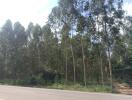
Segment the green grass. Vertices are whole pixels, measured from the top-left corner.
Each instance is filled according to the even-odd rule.
[[[25,86],[35,87],[44,88],[53,89],[68,90],[76,91],[89,92],[101,92],[110,93],[111,91],[111,90],[110,86],[106,86],[96,85],[87,85],[86,87],[80,84],[75,83],[77,84],[75,84],[68,82],[66,85],[65,82],[56,83],[52,84],[50,84],[46,85],[48,84],[43,85],[45,84],[41,85],[43,84],[31,85],[26,83],[26,81],[22,81],[21,79],[21,81],[19,80],[13,81],[15,80],[7,80],[9,79],[1,81],[0,80],[0,84],[6,85],[10,85]]]
[[[101,85],[92,85],[86,86],[86,87],[79,84],[73,84],[75,85],[71,84],[70,85],[68,84],[69,85],[65,84],[55,83],[55,84],[48,86],[45,88],[54,89],[67,90],[79,91],[86,92],[101,92],[110,93],[111,91],[111,90],[109,86],[106,86],[102,87]]]

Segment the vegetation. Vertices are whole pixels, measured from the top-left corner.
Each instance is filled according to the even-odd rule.
[[[26,30],[18,21],[14,24],[9,20],[4,24],[0,31],[0,77],[1,83],[9,83],[14,84],[36,86],[36,85],[45,86],[52,88],[67,89],[73,90],[94,91],[102,91],[101,89],[108,91],[112,89],[113,85],[113,80],[119,79],[132,84],[132,28],[132,17],[128,16],[125,16],[125,11],[122,10],[123,0],[59,0],[58,6],[54,7],[52,11],[49,16],[47,24],[42,27],[37,24],[30,23]],[[69,82],[73,84],[69,85]]]
[[[58,84],[58,83],[45,87],[51,89],[55,89],[68,90],[77,91],[90,92],[109,92],[110,93],[111,92],[111,88],[109,86],[105,86],[103,87],[100,85],[91,85],[85,86],[78,84],[73,84],[75,85],[71,84],[70,85],[68,84]]]

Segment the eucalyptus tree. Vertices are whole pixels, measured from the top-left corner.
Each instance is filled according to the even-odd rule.
[[[62,34],[61,39],[62,37],[61,42],[61,47],[64,53],[65,65],[65,79],[67,83],[68,79],[68,53],[69,49],[68,51],[69,46],[68,43],[69,45],[68,41],[69,43],[69,38],[70,38],[68,33],[69,31],[69,29],[67,25],[66,24],[62,27],[61,34]]]
[[[26,30],[27,40],[27,46],[28,46],[33,38],[33,32],[34,24],[30,22]]]
[[[89,32],[91,36],[91,40],[92,44],[96,44],[96,47],[99,47],[94,49],[98,50],[96,51],[100,50],[98,51],[100,52],[96,52],[96,54],[99,59],[96,61],[101,63],[99,63],[100,68],[101,78],[102,85],[104,85],[104,75],[103,68],[103,64],[102,59],[103,61],[102,52],[104,53],[103,50],[103,45],[101,39],[102,31],[101,27],[101,23],[102,23],[100,19],[100,14],[102,10],[102,6],[101,5],[103,2],[103,0],[97,0],[99,1],[95,0],[90,0],[92,1],[88,1],[85,3],[84,12],[85,10],[88,14],[89,12],[89,22],[91,25],[89,27],[90,31]]]
[[[93,34],[92,35],[93,39],[91,40],[94,42],[101,43],[107,54],[109,68],[110,74],[111,87],[112,85],[112,68],[111,59],[112,49],[114,45],[117,38],[118,37],[119,37],[121,27],[123,16],[124,11],[123,13],[122,7],[123,1],[121,0],[92,0],[90,1],[86,1],[84,7],[85,7],[85,11],[92,20],[91,21],[91,27],[92,27],[90,31],[92,31],[95,33]],[[102,78],[102,84],[103,82],[103,77],[102,68],[102,64],[100,64],[101,68]]]
[[[12,66],[12,74],[14,79],[17,79],[21,77],[22,75],[23,77],[25,73],[21,73],[21,70],[25,70],[23,69],[27,67],[23,64],[25,64],[23,59],[25,59],[26,51],[27,36],[26,35],[25,28],[18,22],[16,22],[13,27],[12,41],[10,45],[12,47],[11,52],[10,66]]]
[[[54,24],[58,24],[62,25],[57,28],[60,30],[63,28],[64,25],[66,29],[68,34],[69,34],[70,39],[70,43],[71,47],[70,45],[71,50],[73,65],[73,74],[74,74],[73,76],[74,84],[76,80],[76,70],[75,59],[72,43],[72,39],[71,41],[73,34],[74,30],[73,30],[74,28],[72,27],[76,26],[72,24],[75,23],[75,19],[73,15],[74,13],[75,15],[76,9],[75,11],[74,4],[75,0],[67,0],[63,1],[65,0],[60,0],[59,2],[59,6],[54,8],[50,16],[49,15],[49,19],[53,22],[51,23],[56,22],[58,22]],[[67,62],[67,57],[65,57],[66,59],[66,64]],[[67,44],[66,41],[65,43]],[[67,66],[67,64],[65,65]],[[67,67],[65,68],[67,69]]]
[[[37,69],[40,70],[41,66],[41,62],[40,49],[40,43],[41,39],[42,31],[41,27],[37,24],[38,25],[35,25],[32,32],[33,36],[32,42],[34,46],[33,50],[34,48],[34,51],[37,51],[37,53],[34,52],[36,55],[33,57],[38,60],[37,61],[36,63],[38,67]]]
[[[10,45],[11,41],[10,41],[12,36],[13,30],[12,22],[9,20],[7,20],[5,24],[3,26],[0,33],[0,40],[1,54],[2,59],[3,63],[3,68],[2,68],[4,72],[4,75],[5,77],[8,76],[9,73],[6,72],[9,72],[9,67],[8,69],[9,65],[9,61],[10,59],[9,58],[10,54],[10,50],[12,47]]]
[[[84,37],[83,39],[84,35],[85,34],[83,34],[85,30],[86,24],[85,17],[81,16],[78,18],[77,31],[79,31],[81,34],[81,44],[82,54],[83,68],[83,72],[84,70],[83,75],[85,87],[87,84],[86,71],[85,56],[86,58],[84,51],[84,42],[83,44]]]
[[[101,19],[103,32],[102,39],[103,44],[106,51],[107,52],[108,62],[110,74],[111,88],[112,86],[112,70],[111,57],[112,51],[114,44],[119,36],[122,22],[123,17],[123,13],[122,6],[123,1],[121,0],[113,1],[115,0],[106,0],[102,2],[101,3],[101,8],[102,8],[100,12],[99,13],[102,17]]]
[[[122,9],[122,5],[123,1],[122,0],[118,0],[117,3],[115,0],[115,2],[113,1],[108,1],[108,5],[110,5],[106,8],[105,6],[106,11],[105,9],[104,13],[104,20],[103,18],[104,22],[104,26],[105,38],[107,40],[103,40],[106,41],[106,46],[108,54],[108,61],[109,65],[110,75],[111,87],[112,85],[112,69],[111,58],[111,54],[114,43],[116,42],[120,35],[119,36],[120,32],[120,31],[122,23],[123,16],[124,14],[122,13],[124,13]],[[116,5],[114,4],[116,3]],[[117,5],[117,7],[115,6]]]
[[[69,33],[70,29],[69,22],[67,16],[63,15],[66,13],[64,12],[62,12],[60,7],[57,7],[53,8],[53,9],[49,17],[49,23],[54,31],[54,33],[57,33],[56,36],[58,38],[58,42],[62,44],[60,45],[63,45],[63,40],[65,45],[65,46],[64,50],[65,48],[64,56],[65,54],[65,79],[67,82],[68,74],[67,76],[68,71],[67,73],[68,68],[67,70],[68,66],[67,68],[68,64],[68,53],[67,55],[68,51],[67,50],[68,46],[67,48],[68,43],[67,36],[69,37]],[[56,30],[57,27],[58,30]],[[62,47],[61,48],[62,50]]]
[[[125,56],[124,59],[125,57],[124,61],[125,59],[125,64],[130,67],[132,65],[131,61],[132,63],[132,44],[131,46],[132,42],[132,28],[131,30],[132,24],[132,17],[131,16],[127,16],[125,19],[124,26],[124,32],[123,30],[124,34],[123,35],[124,39],[125,43],[124,41],[125,47]]]
[[[55,37],[53,32],[52,32],[49,24],[46,24],[46,25],[42,27],[42,41],[41,41],[43,45],[42,44],[42,49],[44,49],[40,51],[43,51],[41,55],[45,55],[42,57],[44,58],[43,60],[45,63],[45,67],[46,65],[48,70],[49,69],[56,70],[58,73],[60,68],[57,68],[60,66],[58,61],[59,57],[57,56],[59,56],[58,51],[58,41]]]

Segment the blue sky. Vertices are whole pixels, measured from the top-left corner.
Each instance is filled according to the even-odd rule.
[[[24,25],[26,28],[29,23],[29,22],[33,22],[35,24],[37,23],[41,25],[41,26],[44,25],[47,20],[48,16],[50,13],[53,7],[57,5],[58,1],[59,0],[0,0],[0,26],[2,26],[4,24],[7,19],[11,19],[13,23],[17,21],[18,21],[23,25]],[[132,15],[132,0],[124,0],[124,7],[122,7],[126,10],[128,15]]]

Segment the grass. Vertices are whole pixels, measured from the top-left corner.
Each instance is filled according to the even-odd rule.
[[[2,80],[4,81],[0,81],[0,84],[6,85],[10,85],[25,86],[35,87],[44,88],[53,89],[68,90],[76,91],[89,92],[99,92],[110,93],[111,91],[111,90],[110,86],[106,86],[96,85],[87,85],[86,87],[80,84],[75,83],[77,84],[69,83],[65,84],[64,82],[60,83],[62,82],[58,83],[51,84],[45,85],[40,84],[34,85],[30,85],[28,84],[27,86],[26,82],[21,80],[22,81],[18,80],[16,81],[10,80]]]
[[[67,90],[79,91],[86,92],[101,92],[110,93],[111,91],[111,90],[109,86],[106,86],[102,87],[101,85],[92,85],[86,86],[86,87],[79,84],[73,84],[75,85],[71,84],[70,85],[68,84],[69,85],[65,84],[55,83],[55,84],[48,86],[45,88],[54,89]]]

